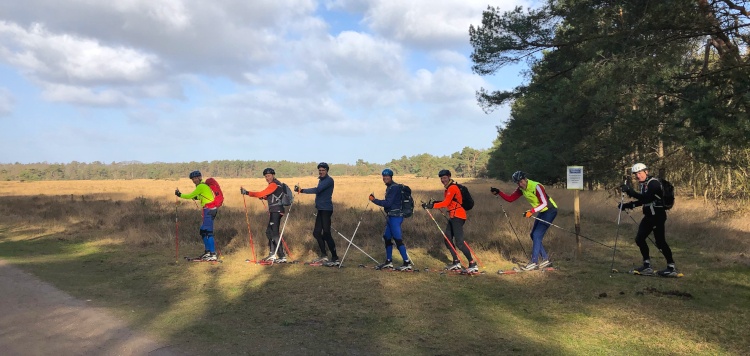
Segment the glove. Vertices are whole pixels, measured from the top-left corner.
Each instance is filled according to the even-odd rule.
[[[435,202],[431,201],[427,203],[423,203],[422,206],[425,209],[433,209],[434,207],[434,203]]]
[[[176,188],[175,193],[175,194],[177,197],[181,197],[181,193],[178,188],[177,190]]]
[[[493,195],[498,195],[500,192],[501,191],[497,188],[493,187],[492,186],[490,190]]]
[[[375,200],[375,196],[371,193],[368,198],[370,201],[374,201]]]
[[[295,185],[294,188],[294,192],[299,193],[303,192],[302,191],[298,185]]]
[[[633,189],[627,184],[623,184],[621,187],[622,192],[627,193],[631,191]]]
[[[240,191],[242,195],[249,195],[247,190],[242,187],[241,187]]]
[[[526,218],[530,218],[533,214],[531,210],[528,210],[522,215]]]
[[[618,203],[618,210],[630,210],[634,209],[634,203],[632,202],[628,202],[630,203]]]

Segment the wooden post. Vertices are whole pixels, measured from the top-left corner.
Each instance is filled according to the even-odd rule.
[[[580,259],[582,257],[581,250],[581,239],[579,235],[581,232],[581,205],[578,199],[578,188],[574,192],[573,208],[575,216],[576,232],[576,259]]]

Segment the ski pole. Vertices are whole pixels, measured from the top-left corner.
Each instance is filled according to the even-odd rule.
[[[428,209],[424,208],[423,208],[428,214],[436,225],[451,249],[456,257],[459,259],[459,263],[463,263],[461,260],[459,255],[458,255],[454,246],[437,222],[434,218],[434,217]]]
[[[246,203],[245,195],[243,193],[243,202],[245,209],[246,221],[248,229],[249,241],[253,257],[252,262],[255,263],[257,262],[256,257],[252,235],[250,227],[247,204]]]
[[[367,202],[365,207],[363,210],[362,214],[360,214],[359,220],[355,228],[355,230],[349,242],[349,245],[346,250],[344,256],[343,256],[339,265],[339,270],[343,265],[343,263],[345,259],[349,249],[351,246],[353,242],[354,237],[355,237],[362,220],[362,218],[364,214],[369,206],[370,202],[368,198],[368,202]]]
[[[628,210],[623,210],[631,219],[635,225],[637,225],[639,224],[632,215],[631,216]],[[660,247],[654,242],[656,241],[652,240],[650,236],[647,236],[647,238],[660,252],[662,251]]]
[[[621,218],[621,214],[623,210],[624,199],[625,193],[621,191],[621,199],[619,207],[618,218],[617,223],[616,234],[611,264],[610,271],[614,271],[614,261],[616,252],[617,244],[619,233]],[[627,177],[626,176],[624,183],[622,184],[627,184]],[[611,273],[610,276],[611,278]]]
[[[380,263],[372,257],[346,237],[332,226],[331,225],[331,229],[332,229],[345,240],[348,242],[350,242],[352,246],[353,246],[363,253],[377,264],[378,263]],[[312,213],[313,215],[317,217],[317,215],[316,213]]]
[[[275,250],[274,255],[277,255],[280,243],[281,244],[283,244],[288,255],[290,259],[292,258],[291,253],[290,255],[288,247],[283,239],[283,234],[290,214],[292,209],[293,203],[289,206],[289,210],[283,224],[279,237],[279,244],[278,242]],[[265,202],[264,205],[265,207]],[[270,210],[269,213],[270,215]]]
[[[465,240],[464,243],[471,253],[474,258],[476,259],[479,264],[481,268],[484,268],[484,266],[480,259],[478,257],[473,250]]]
[[[540,219],[537,217],[532,215],[531,218],[533,218],[539,221],[555,227],[561,230],[572,234],[577,234],[574,232],[570,231],[550,222]],[[613,247],[600,242],[591,238],[578,234],[577,235],[579,236],[590,241],[611,249],[613,248]]]
[[[179,198],[175,195],[175,263],[178,263],[179,255],[179,240],[178,236],[179,236],[178,232],[179,232],[178,211]]]
[[[469,250],[471,254],[477,261],[482,268],[484,268],[484,266],[478,258],[477,256],[466,241],[464,239],[464,244]],[[449,222],[450,222],[450,220],[441,209],[440,211],[441,215]]]
[[[511,220],[506,211],[502,203],[500,203],[501,208],[507,220],[511,230],[515,236],[524,254],[524,258],[526,255],[526,253],[522,243],[513,226],[511,222]],[[499,194],[495,196],[499,199]]]

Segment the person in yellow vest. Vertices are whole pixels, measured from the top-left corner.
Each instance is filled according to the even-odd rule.
[[[203,210],[202,224],[199,231],[204,243],[204,254],[197,258],[206,261],[216,261],[217,257],[215,248],[214,233],[214,223],[217,213],[217,208],[210,205],[214,200],[214,194],[210,187],[202,180],[202,174],[197,170],[190,173],[189,177],[196,186],[194,192],[182,194],[177,188],[175,191],[176,196],[183,199],[194,199],[199,200]]]
[[[498,195],[508,202],[513,202],[523,195],[533,208],[524,212],[524,217],[529,218],[535,213],[538,213],[536,221],[535,221],[530,235],[533,242],[531,260],[522,270],[527,271],[539,268],[551,267],[551,262],[547,253],[542,244],[542,241],[547,230],[557,215],[557,205],[547,194],[543,185],[535,181],[526,178],[526,173],[517,170],[512,176],[512,181],[518,185],[516,191],[509,195],[504,193],[497,188],[491,187],[491,191],[494,195]],[[538,262],[541,256],[542,261]]]

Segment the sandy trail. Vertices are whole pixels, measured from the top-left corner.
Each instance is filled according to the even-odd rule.
[[[180,355],[184,353],[142,333],[131,330],[123,321],[119,320],[102,308],[91,307],[84,301],[78,300],[31,275],[0,259],[0,351],[2,355],[133,355]]]

